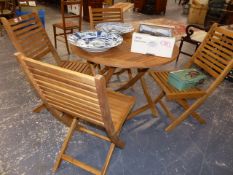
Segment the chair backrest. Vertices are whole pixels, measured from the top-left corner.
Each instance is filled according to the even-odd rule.
[[[63,28],[66,29],[68,22],[71,21],[71,22],[78,21],[77,26],[79,30],[80,31],[81,31],[82,25],[82,14],[83,0],[61,0],[61,12],[62,16]],[[67,11],[68,13],[65,12]]]
[[[53,55],[55,60],[58,65],[60,64],[61,60],[51,42],[37,14],[35,13],[25,15],[21,16],[11,19],[7,20],[6,18],[1,18],[2,23],[8,34],[13,44],[18,52],[22,52],[25,56],[35,59],[40,59],[47,54],[51,52]]]
[[[233,31],[228,30],[228,29],[223,27],[219,27],[217,24],[213,24],[206,37],[193,56],[189,64],[189,66],[193,63],[195,64],[216,79],[214,83],[212,84],[211,89],[218,85],[226,76],[228,73],[233,67]]]
[[[123,13],[121,8],[93,8],[90,6],[89,5],[89,10],[90,24],[90,28],[93,29],[94,29],[96,24],[103,22],[123,22]]]
[[[17,53],[16,55],[22,67],[26,74],[47,108],[50,109],[54,109],[64,113],[65,114],[70,115],[105,128],[110,135],[114,130],[114,129],[108,104],[107,94],[105,84],[105,78],[101,75],[96,75],[95,77],[62,68],[25,57],[21,53]]]

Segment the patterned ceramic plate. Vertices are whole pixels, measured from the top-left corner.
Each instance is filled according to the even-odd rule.
[[[95,28],[100,31],[103,31],[109,33],[113,33],[120,34],[120,35],[128,33],[133,31],[134,29],[132,25],[128,23],[114,22],[103,22],[105,23],[101,23],[97,24]]]
[[[108,33],[101,31],[88,31],[86,32],[78,32],[71,35],[69,35],[68,39],[70,43],[75,45],[81,48],[86,51],[91,52],[102,52],[106,51],[111,48],[115,47],[119,45],[123,42],[123,38],[119,35],[110,33]]]

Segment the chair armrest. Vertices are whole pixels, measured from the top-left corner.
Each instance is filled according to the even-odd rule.
[[[188,25],[186,28],[186,36],[183,36],[187,39],[192,40],[191,37],[192,36],[194,32],[193,28],[200,29],[200,30],[204,30],[205,32],[205,29],[196,25]]]

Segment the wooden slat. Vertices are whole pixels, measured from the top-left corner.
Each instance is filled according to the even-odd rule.
[[[225,60],[221,60],[221,62],[218,60],[217,60],[210,56],[206,54],[200,53],[200,58],[201,57],[205,60],[209,60],[211,62],[215,65],[217,65],[220,69],[221,67],[221,70],[225,68],[226,65],[227,64]],[[225,64],[221,63],[224,62]],[[199,55],[197,56],[198,58],[199,56]]]
[[[19,36],[15,36],[16,39],[19,40],[24,41],[22,40],[26,40],[30,37],[29,36],[33,37],[35,35],[36,37],[37,34],[42,32],[42,29],[40,28],[38,28],[34,30],[20,35]]]
[[[229,61],[222,58],[223,57],[218,57],[216,58],[211,55],[215,55],[213,53],[208,50],[205,51],[203,51],[199,52],[198,56],[202,56],[206,57],[211,60],[216,60],[214,61],[219,62],[220,65],[219,66],[224,68],[227,64],[228,62]]]
[[[36,17],[32,14],[26,14],[28,15],[24,15],[14,18],[10,19],[7,21],[11,24],[9,25],[14,25],[22,21],[33,19]]]
[[[215,32],[216,32],[220,33],[221,37],[223,34],[223,36],[227,36],[231,37],[231,41],[230,39],[226,39],[233,45],[233,38],[232,40],[233,35],[231,30],[227,30],[221,27],[217,27],[219,28],[216,28]]]
[[[79,167],[93,174],[100,175],[101,173],[98,169],[94,168],[93,167],[82,162],[75,159],[70,156],[63,154],[62,157],[62,159]]]
[[[12,25],[12,30],[15,31],[19,30],[23,28],[28,27],[28,26],[36,23],[35,20],[36,19],[28,19],[30,20],[20,22],[16,24]]]
[[[218,77],[219,73],[213,70],[212,68],[205,64],[201,61],[197,59],[195,60],[195,64],[197,64],[197,65],[205,70],[205,72],[209,73],[210,75],[216,78]]]
[[[93,100],[93,101],[80,98],[77,96],[71,95],[64,92],[59,91],[49,87],[40,86],[41,90],[46,94],[48,93],[52,94],[56,94],[68,99],[70,100],[68,101],[75,101],[75,103],[82,104],[86,104],[87,106],[91,108],[91,107],[98,112],[99,111],[98,107],[99,109],[99,103],[98,105],[97,101]]]
[[[101,22],[123,22],[123,13],[121,8],[95,8],[89,7],[90,24],[90,28],[93,29],[94,29],[94,25]]]
[[[43,57],[49,53],[50,51],[50,49],[48,48],[43,49],[45,50],[41,50],[41,51],[31,55],[32,58],[37,59],[42,59],[42,57]]]
[[[230,60],[231,59],[231,55],[226,54],[221,50],[218,49],[218,47],[212,47],[214,46],[210,47],[209,45],[205,45],[203,48],[203,50],[209,49],[211,52],[209,52],[213,54],[210,54],[214,57],[217,57],[214,59],[223,59],[224,58],[226,60]]]
[[[25,47],[23,48],[24,52],[31,56],[33,59],[34,57],[35,56],[39,54],[39,53],[44,52],[44,50],[50,50],[47,44],[46,45],[46,40],[38,40],[38,42],[32,43],[27,47]],[[46,52],[48,53],[50,51]]]
[[[65,83],[69,83],[68,84],[76,87],[77,88],[82,88],[91,92],[96,93],[96,88],[90,85],[83,83],[75,81],[68,79],[68,80],[62,76],[56,75],[55,73],[55,75],[51,73],[39,70],[40,69],[34,68],[29,68],[29,70],[33,73],[35,73],[42,76],[48,77],[54,80],[61,81]]]
[[[232,45],[228,43],[228,44],[216,38],[211,38],[211,41],[224,47],[228,49],[228,50],[232,50]]]
[[[19,35],[25,34],[29,32],[30,32],[34,33],[32,32],[40,27],[36,24],[31,24],[33,25],[27,26],[27,27],[20,30],[17,30],[14,32],[16,36],[21,36]]]
[[[25,36],[21,37],[23,36],[19,36],[18,39],[19,43],[23,46],[21,47],[27,47],[31,45],[29,44],[33,44],[35,41],[40,40],[46,40],[46,46],[48,47],[49,40],[48,42],[46,35],[44,35],[41,31],[37,31],[39,32],[35,33]]]
[[[45,95],[46,96],[50,99],[54,99],[54,101],[58,100],[58,101],[60,100],[62,102],[66,102],[70,104],[72,106],[78,106],[75,108],[80,109],[85,111],[89,111],[91,114],[99,116],[100,114],[100,110],[98,104],[95,104],[91,106],[89,106],[90,102],[91,101],[86,101],[81,98],[78,99],[80,100],[71,100],[71,99],[66,97],[60,94],[65,94],[64,92],[60,91],[48,91],[44,90],[46,89],[45,87],[43,91]],[[82,103],[79,102],[82,101]],[[61,93],[56,93],[59,92]],[[41,88],[43,88],[42,86]]]
[[[77,105],[69,103],[67,99],[65,100],[61,100],[60,96],[58,99],[57,99],[51,96],[47,95],[45,95],[45,96],[47,100],[49,105],[56,105],[65,109],[68,111],[76,112],[79,115],[85,116],[84,120],[86,118],[92,118],[94,120],[102,121],[102,119],[100,113],[91,111],[86,109],[87,108],[83,108],[79,105]]]
[[[196,59],[199,60],[207,66],[209,67],[215,72],[219,74],[221,73],[223,69],[222,69],[217,65],[213,62],[210,60],[204,58],[206,57],[198,57],[198,55]],[[215,63],[220,64],[218,62]]]
[[[47,64],[40,62],[41,63],[36,63],[32,60],[30,60],[30,63],[26,58],[25,61],[28,65],[28,66],[32,67],[36,67],[36,68],[41,70],[42,71],[46,71],[44,72],[55,74],[61,77],[62,77],[76,81],[81,83],[88,84],[92,86],[94,86],[94,77],[92,77],[88,75],[81,74],[77,72],[74,72],[69,70],[65,70],[56,66],[51,65],[51,67],[49,68],[45,66],[43,66]]]
[[[68,85],[63,85],[63,87],[58,87],[60,86],[49,83],[36,79],[36,81],[39,85],[47,87],[53,88],[59,91],[62,91],[70,95],[74,95],[80,98],[82,98],[86,100],[94,101],[97,98],[94,96],[97,96],[93,94],[92,97],[86,95],[79,92],[75,92],[76,89],[72,87],[68,87]],[[57,84],[59,84],[58,82]]]
[[[94,124],[98,125],[99,126],[104,127],[104,125],[103,121],[97,120],[92,117],[88,117],[85,115],[83,115],[79,113],[69,109],[65,108],[64,108],[60,105],[55,105],[54,103],[52,104],[53,103],[49,104],[54,108],[60,110],[58,111],[62,111],[66,113],[79,118],[86,121],[91,123]]]
[[[222,57],[228,60],[229,60],[232,58],[229,56],[233,54],[233,51],[229,49],[222,47],[222,44],[217,44],[213,42],[209,41],[207,41],[207,44],[215,48],[216,48],[221,51],[225,53],[226,57]],[[231,45],[227,44],[226,44],[229,48]]]

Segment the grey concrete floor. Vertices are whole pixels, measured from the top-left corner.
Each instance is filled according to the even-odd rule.
[[[224,81],[214,93],[209,98],[198,111],[207,121],[207,125],[200,125],[195,120],[189,119],[179,126],[172,133],[166,133],[164,129],[168,123],[168,121],[165,114],[158,105],[159,117],[153,118],[150,111],[146,111],[133,119],[125,123],[121,134],[121,138],[126,141],[126,147],[122,150],[117,148],[114,153],[108,170],[108,174],[115,175],[142,175],[140,174],[152,175],[233,175],[233,113],[232,109],[233,99],[233,84],[226,81]],[[31,111],[38,104],[39,100],[35,95],[33,89],[31,89],[13,54],[15,50],[5,33],[0,39],[0,175],[47,175],[52,174],[51,170],[57,154],[60,148],[67,130],[65,126],[60,123],[46,111],[36,114]],[[68,148],[68,153],[75,157],[99,168],[102,166],[109,144],[98,140],[85,134],[75,133]],[[186,21],[186,17],[181,15],[181,7],[174,3],[174,0],[169,0],[167,10],[165,17],[179,21]],[[52,40],[52,23],[60,19],[59,9],[46,7],[46,29]],[[88,173],[70,164],[63,162],[57,172],[56,175],[71,175],[78,174],[83,175]],[[146,103],[139,82],[133,88],[123,92],[123,93],[136,96],[137,100],[136,108],[141,105]],[[130,11],[125,14],[126,21],[138,20],[163,17],[158,15],[147,16]],[[159,88],[155,84],[149,76],[145,76],[151,95],[155,96],[159,92]],[[68,57],[64,44],[59,43],[58,53],[64,58],[79,59],[72,55]],[[173,103],[168,102],[173,114],[178,115],[183,111],[180,107]],[[181,67],[189,58],[181,56],[178,67]],[[166,66],[153,68],[157,69],[174,68],[176,64],[172,63]],[[88,29],[88,23],[84,23],[84,29]],[[192,49],[189,45],[186,49]]]

